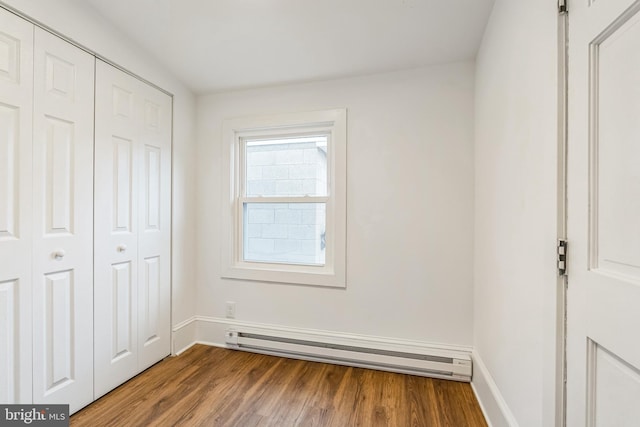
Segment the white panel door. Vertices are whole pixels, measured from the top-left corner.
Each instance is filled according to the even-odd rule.
[[[33,85],[33,25],[0,8],[0,403],[30,403],[32,399],[32,375],[31,371],[32,355],[31,266],[32,226],[31,194],[32,176],[32,107]]]
[[[99,397],[136,374],[137,370],[137,307],[138,247],[138,211],[137,207],[139,180],[136,166],[139,162],[139,139],[137,122],[142,113],[136,99],[135,87],[131,85],[129,76],[98,60],[96,64],[95,177],[95,261],[94,266],[95,300],[95,397]]]
[[[69,403],[72,413],[93,400],[93,256],[93,151],[94,57],[38,27],[35,31],[34,82],[33,209],[34,213],[33,276],[33,329],[34,333],[33,396],[35,403]]]
[[[567,426],[638,426],[640,422],[640,108],[640,1],[626,0],[581,0],[570,3],[569,24],[569,99],[568,194],[568,230],[569,234],[567,364]]]
[[[139,370],[143,370],[170,354],[170,290],[171,193],[171,167],[172,101],[169,96],[145,84],[138,82],[140,98],[143,114],[140,126],[140,162],[139,167],[140,177],[138,230],[139,236],[138,321]]]
[[[170,353],[170,176],[171,105],[170,98],[140,81],[101,61],[97,61],[96,71],[95,262],[96,321],[95,326],[95,393],[97,398]]]

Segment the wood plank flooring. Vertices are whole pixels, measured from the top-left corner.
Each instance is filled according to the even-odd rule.
[[[261,355],[200,345],[196,345],[177,357],[167,358],[71,417],[71,426],[119,426],[227,426],[231,427],[260,426],[287,427],[292,426],[373,427],[377,426],[402,427],[436,427],[440,426],[463,427],[487,426],[469,384],[428,378]]]

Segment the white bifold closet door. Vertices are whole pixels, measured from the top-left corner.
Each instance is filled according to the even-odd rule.
[[[0,403],[30,403],[32,399],[32,319],[31,298],[32,211],[31,206],[32,158],[33,39],[33,25],[0,8]]]
[[[33,403],[69,403],[72,412],[93,401],[93,211],[93,187],[94,57],[40,28],[35,28],[33,130],[33,308]]]
[[[97,398],[168,355],[170,351],[170,250],[171,140],[172,102],[170,96],[99,60],[96,64],[95,180],[95,251],[94,274],[95,296],[95,397]]]

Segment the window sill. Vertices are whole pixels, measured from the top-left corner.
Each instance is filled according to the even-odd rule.
[[[346,288],[346,279],[344,273],[340,274],[325,267],[304,267],[305,272],[301,270],[299,265],[295,271],[287,271],[285,268],[279,269],[277,265],[270,264],[266,267],[254,266],[253,263],[246,263],[241,267],[230,267],[225,270],[221,276],[222,278],[252,281],[280,283],[338,288]],[[245,266],[248,264],[252,266]]]

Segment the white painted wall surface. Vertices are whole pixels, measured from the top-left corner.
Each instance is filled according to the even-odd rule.
[[[363,77],[207,95],[198,98],[198,255],[198,315],[224,318],[226,301],[236,301],[236,320],[458,345],[470,345],[472,340],[473,134],[474,63],[468,62]],[[333,289],[221,279],[220,253],[221,171],[222,160],[221,127],[223,119],[248,115],[308,111],[344,107],[348,108],[347,177],[347,289]]]
[[[174,94],[173,154],[173,247],[172,284],[173,288],[172,307],[173,312],[172,323],[177,324],[195,314],[195,239],[196,235],[195,222],[195,174],[194,170],[195,154],[195,97],[179,80],[163,70],[156,60],[143,51],[81,1],[69,0],[2,0],[0,4],[6,4],[48,26],[67,37],[74,40],[121,66]]]
[[[556,238],[557,84],[557,15],[555,2],[497,0],[477,59],[475,126],[475,188],[476,192],[474,298],[474,348],[486,367],[485,375],[495,382],[494,396],[486,385],[487,378],[476,377],[474,385],[495,426],[507,425],[508,421],[519,426],[554,426],[555,289],[556,280],[554,247]],[[501,415],[494,402],[502,398],[506,404]]]

